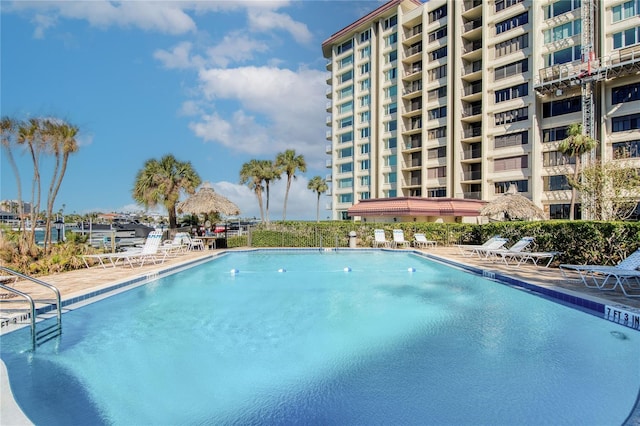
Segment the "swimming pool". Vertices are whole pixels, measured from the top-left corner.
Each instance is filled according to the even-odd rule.
[[[640,386],[640,351],[638,332],[477,276],[407,253],[369,251],[316,253],[262,251],[229,255],[64,314],[63,335],[32,353],[23,351],[29,340],[26,328],[2,337],[1,359],[6,363],[17,402],[36,424],[405,424],[621,424],[634,406]]]

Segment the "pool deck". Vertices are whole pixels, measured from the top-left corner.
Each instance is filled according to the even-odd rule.
[[[640,308],[640,298],[628,298],[620,290],[606,291],[586,287],[579,279],[577,274],[570,279],[565,278],[557,267],[545,267],[526,264],[516,267],[475,257],[463,257],[456,247],[437,247],[425,249],[414,249],[433,257],[458,266],[473,268],[491,274],[497,274],[510,277],[516,280],[606,305],[617,305],[637,313]],[[165,259],[164,263],[146,264],[141,267],[118,266],[105,268],[97,266],[42,277],[38,279],[55,286],[60,290],[62,303],[83,299],[88,295],[100,292],[136,280],[143,282],[168,269],[179,268],[199,261],[203,261],[228,250],[206,250],[188,252],[175,257]],[[0,425],[29,424],[16,407],[11,398],[4,365],[0,364]],[[1,306],[15,304],[0,303],[0,334],[16,329],[14,322],[20,322],[18,314]],[[53,292],[28,282],[18,281],[12,285],[19,290],[27,292],[37,299],[51,299]],[[627,425],[640,425],[640,405],[638,405]]]

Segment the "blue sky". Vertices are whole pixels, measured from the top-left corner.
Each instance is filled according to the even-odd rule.
[[[1,1],[0,113],[19,120],[31,117],[57,117],[79,126],[79,151],[72,156],[54,210],[65,207],[65,213],[144,211],[130,196],[136,175],[146,160],[171,154],[181,161],[190,161],[203,180],[211,182],[216,190],[239,205],[242,217],[259,217],[258,204],[251,190],[238,184],[241,165],[251,159],[274,159],[277,153],[291,148],[304,155],[309,169],[293,183],[287,208],[287,219],[316,219],[316,195],[307,189],[307,181],[315,175],[326,176],[326,102],[326,60],[322,57],[321,44],[329,36],[382,4],[378,1],[70,1]],[[16,199],[16,180],[3,151],[0,166],[0,199]],[[282,219],[285,179],[273,184],[269,212],[272,220]],[[16,151],[24,193],[30,192],[32,167],[28,156]],[[331,215],[323,208],[329,198],[321,197],[321,219]],[[43,192],[50,182],[44,166]]]

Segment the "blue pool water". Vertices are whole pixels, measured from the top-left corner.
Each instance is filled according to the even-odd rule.
[[[29,339],[26,328],[2,337],[1,357],[6,363],[17,403],[36,424],[404,424],[535,424],[621,424],[634,406],[640,386],[640,354],[639,333],[579,311],[408,253],[234,253],[64,314],[62,336],[38,348],[35,352],[26,351]]]

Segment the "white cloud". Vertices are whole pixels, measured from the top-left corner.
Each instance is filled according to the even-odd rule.
[[[227,67],[232,62],[241,62],[253,59],[254,52],[266,52],[270,47],[265,43],[261,41],[251,39],[239,32],[235,32],[225,36],[221,42],[215,46],[207,49],[207,54],[210,64],[222,67]]]
[[[200,55],[191,55],[192,47],[192,42],[181,42],[173,47],[171,50],[158,49],[153,53],[153,57],[161,62],[165,68],[172,69],[180,69],[199,68],[204,65],[204,60]]]
[[[318,145],[325,142],[324,110],[326,85],[324,72],[312,70],[303,70],[295,71],[271,67],[242,67],[230,69],[209,69],[200,71],[201,90],[205,99],[215,103],[232,101],[240,103],[242,110],[225,117],[218,114],[203,115],[199,121],[191,123],[191,128],[196,135],[207,141],[217,142],[240,152],[255,154],[274,154],[292,147],[305,156],[310,168],[319,168],[326,158],[324,151],[318,149]]]
[[[289,15],[275,12],[271,10],[248,9],[248,17],[251,31],[267,32],[276,29],[285,31],[290,33],[297,42],[304,44],[308,43],[314,38],[306,25],[302,23],[294,21]]]

